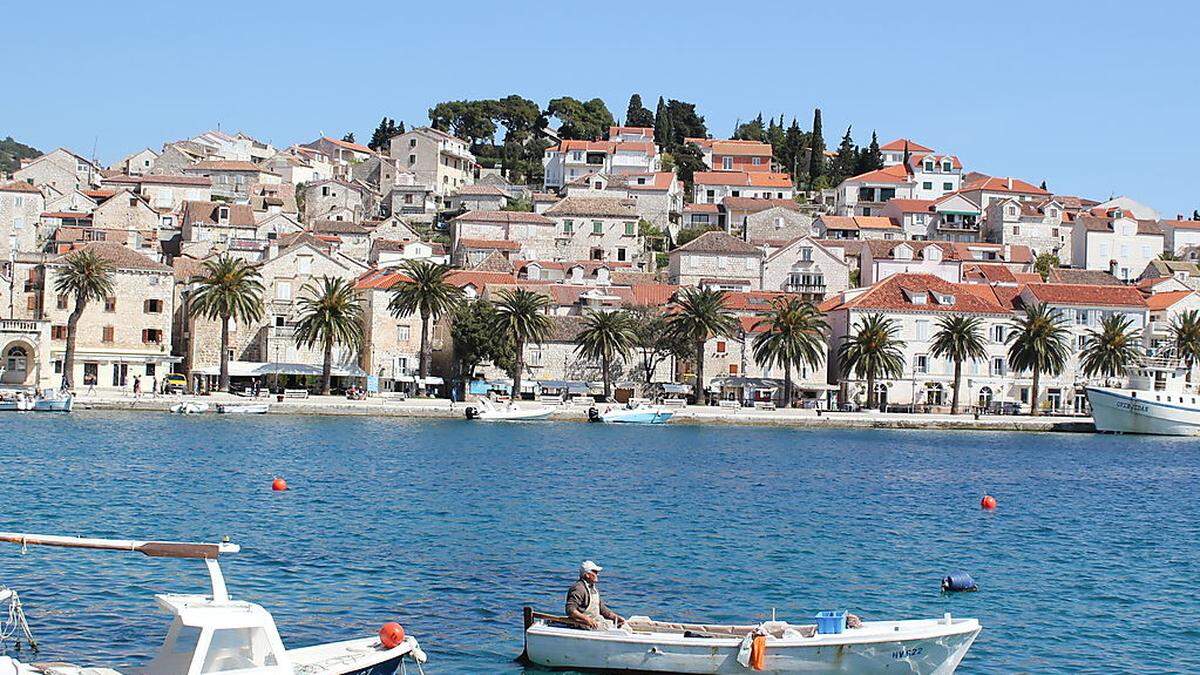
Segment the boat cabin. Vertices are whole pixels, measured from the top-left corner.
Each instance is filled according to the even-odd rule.
[[[1129,389],[1139,391],[1152,391],[1158,393],[1180,395],[1184,393],[1187,385],[1187,368],[1180,359],[1169,357],[1159,357],[1145,356],[1138,363],[1128,368],[1127,372]]]
[[[271,614],[258,605],[244,601],[218,600],[199,595],[155,595],[158,605],[174,617],[160,651],[143,671],[147,675],[191,675],[252,672],[256,675],[285,675],[293,672]]]

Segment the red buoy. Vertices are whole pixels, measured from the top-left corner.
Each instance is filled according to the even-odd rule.
[[[288,488],[286,481],[280,477],[275,477],[272,483],[272,491],[286,491]]]
[[[989,495],[985,495],[981,500],[980,504],[982,509],[989,510],[994,510],[997,506],[997,500],[993,496]]]
[[[393,622],[388,622],[381,627],[379,633],[380,642],[385,649],[391,649],[401,644],[404,640],[405,636],[405,632],[403,628],[399,623]]]

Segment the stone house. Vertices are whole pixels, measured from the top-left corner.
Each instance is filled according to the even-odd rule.
[[[709,171],[694,173],[693,202],[699,204],[720,204],[727,197],[745,197],[763,199],[791,199],[794,195],[794,188],[790,175],[783,173],[752,171]]]
[[[822,238],[839,239],[883,240],[899,240],[904,238],[904,233],[898,225],[888,218],[880,216],[846,216],[822,215],[814,221],[814,233]]]
[[[183,242],[228,242],[234,239],[256,239],[257,227],[253,212],[248,204],[228,204],[223,202],[205,201],[185,201],[181,217],[181,237]]]
[[[556,230],[554,248],[550,251],[537,250],[535,254],[523,256],[529,259],[546,258],[556,260],[588,260],[631,264],[635,269],[654,270],[653,256],[647,255],[644,239],[640,231],[639,216],[630,200],[590,197],[567,197],[545,211],[543,215],[555,222]]]
[[[394,186],[404,184],[411,184],[416,182],[414,174],[408,172],[401,168],[399,159],[373,153],[368,158],[351,164],[347,178],[352,182],[367,186],[374,194],[385,194]]]
[[[159,257],[158,232],[163,219],[160,213],[151,207],[144,198],[128,190],[124,189],[101,203],[92,214],[92,226],[96,231],[103,232],[103,241],[116,241],[153,258]]]
[[[284,236],[303,231],[303,226],[294,216],[284,213],[272,213],[264,215],[255,214],[256,218],[255,239],[268,241],[277,240]]]
[[[87,384],[94,382],[99,389],[129,389],[134,377],[142,377],[143,391],[149,391],[152,383],[146,378],[161,378],[172,370],[172,365],[179,360],[171,355],[173,300],[173,274],[172,269],[124,246],[110,242],[92,242],[79,245],[76,250],[89,250],[112,264],[114,295],[105,301],[88,303],[78,324],[74,372],[69,375],[75,391],[82,391]],[[41,286],[40,316],[51,324],[52,357],[56,377],[61,377],[68,317],[73,308],[74,297],[56,295],[54,287],[68,253],[46,261]]]
[[[721,206],[724,216],[726,232],[752,243],[785,242],[799,236],[812,234],[813,215],[810,209],[805,209],[791,199],[754,199],[742,197],[726,197]]]
[[[1127,281],[1135,279],[1151,261],[1158,258],[1165,248],[1165,234],[1158,222],[1151,220],[1138,220],[1117,207],[1100,215],[1078,215],[1072,224],[1071,241],[1072,248],[1071,257],[1073,266],[1085,269],[1109,271],[1120,280]]]
[[[679,221],[684,208],[684,197],[682,184],[673,172],[653,172],[649,173],[614,174],[590,173],[569,182],[563,189],[565,196],[614,198],[631,200],[638,216],[665,232],[677,233]]]
[[[431,187],[413,181],[394,185],[387,191],[381,206],[381,214],[385,216],[396,216],[401,215],[408,218],[430,222],[440,206],[440,200]],[[402,175],[411,178],[411,174],[406,173]]]
[[[358,222],[374,214],[368,190],[362,185],[337,179],[331,179],[303,185],[303,194],[304,212],[301,218],[307,222],[322,220],[334,220],[331,214],[344,216],[342,219]],[[350,217],[346,218],[347,212]]]
[[[463,185],[452,194],[446,198],[446,205],[449,210],[482,211],[500,211],[508,202],[508,196],[498,187],[487,185]]]
[[[741,313],[738,317],[738,325],[733,335],[714,337],[706,341],[704,349],[704,390],[713,399],[738,401],[745,405],[768,401],[782,406],[785,393],[785,377],[783,368],[777,365],[768,367],[758,363],[754,356],[754,339],[766,331],[762,315]],[[827,361],[823,360],[815,368],[807,365],[791,371],[793,398],[800,405],[829,409],[833,407],[836,399],[836,388],[827,383]],[[695,373],[689,373],[684,379],[694,381]]]
[[[333,220],[319,220],[310,223],[308,230],[319,237],[333,237],[334,250],[358,261],[366,262],[370,250],[372,229],[356,222]]]
[[[399,160],[401,169],[415,175],[417,182],[430,187],[439,198],[451,194],[462,186],[474,183],[478,166],[467,142],[442,131],[428,127],[417,127],[390,139],[389,156]]]
[[[301,147],[310,149],[326,157],[334,168],[334,178],[349,178],[354,166],[370,159],[375,153],[369,148],[358,143],[326,137],[322,137],[310,143],[305,144]]]
[[[41,248],[38,233],[38,225],[45,206],[45,200],[39,189],[27,183],[14,181],[0,185],[0,257],[7,259],[9,246],[14,243],[17,251],[35,251]]]
[[[107,188],[125,189],[142,196],[148,201],[151,207],[158,210],[179,211],[185,201],[209,201],[212,195],[211,178],[202,176],[168,175],[146,175],[116,176],[102,179],[102,185]]]
[[[281,176],[249,161],[227,160],[203,160],[183,169],[182,174],[190,176],[203,176],[211,179],[212,183],[211,188],[213,197],[226,199],[238,203],[249,203],[252,192],[252,187],[258,184],[278,184],[282,182]]]
[[[527,212],[491,211],[471,211],[450,220],[451,254],[454,264],[458,266],[474,266],[494,250],[506,251],[506,258],[513,254],[521,259],[554,259],[558,244],[558,224],[549,217]]]
[[[1071,224],[1064,221],[1064,209],[1062,204],[1052,198],[1036,202],[1024,201],[1013,198],[993,199],[986,208],[985,235],[988,241],[1004,245],[1022,245],[1032,250],[1034,256],[1045,253],[1057,256],[1061,265],[1072,265]]]
[[[55,190],[46,190],[44,211],[49,212],[92,213],[98,204],[97,200],[76,189],[71,189],[64,192],[59,192]]]
[[[668,277],[669,283],[684,286],[702,286],[734,291],[761,290],[763,249],[721,231],[709,231],[669,252]]]
[[[1032,271],[1034,259],[1030,248],[1019,245],[1004,245],[989,243],[936,242],[932,241],[888,241],[872,240],[866,242],[860,264],[862,284],[867,285],[876,283],[896,274],[919,273],[934,275],[953,283],[962,282],[964,265],[974,265],[980,263],[1002,264],[1018,274]]]
[[[763,260],[759,288],[764,291],[779,291],[798,294],[805,300],[818,302],[829,296],[842,292],[850,287],[850,266],[845,257],[844,250],[833,244],[820,242],[807,234],[796,238],[769,252]]]
[[[148,148],[145,148],[129,155],[113,166],[124,175],[137,176],[148,174],[152,169],[159,155],[160,154]]]
[[[20,168],[13,173],[13,178],[18,181],[28,183],[38,187],[50,186],[62,192],[72,189],[85,189],[97,184],[100,177],[100,169],[91,161],[64,148],[58,148],[32,160],[23,160]]]
[[[154,161],[149,172],[152,175],[181,175],[188,168],[207,158],[211,150],[207,148],[200,147],[187,141],[180,141],[163,145],[162,151]]]

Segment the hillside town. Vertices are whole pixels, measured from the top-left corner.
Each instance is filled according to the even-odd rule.
[[[0,386],[120,394],[232,391],[463,399],[486,394],[540,400],[647,398],[729,406],[1085,414],[1084,384],[1120,375],[1103,349],[1123,340],[1143,351],[1200,337],[1200,218],[1159,212],[1131,197],[1057,194],[1039,177],[984,174],[936,139],[899,138],[858,148],[850,139],[827,151],[818,110],[810,130],[759,117],[725,139],[672,125],[664,101],[651,113],[636,96],[624,119],[572,118],[566,105],[518,131],[469,130],[468,112],[430,109],[430,124],[406,129],[385,118],[370,145],[326,135],[285,147],[219,128],[140,149],[106,167],[75,149],[59,148],[23,159],[0,179],[0,312]],[[1021,325],[1048,318],[1065,350],[1057,360],[1039,361],[1019,354]]]

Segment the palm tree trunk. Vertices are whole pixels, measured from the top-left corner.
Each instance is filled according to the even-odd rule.
[[[695,370],[696,380],[694,384],[694,396],[697,405],[704,405],[703,389],[704,357],[704,349],[705,341],[697,341],[695,350],[696,362],[696,368]]]
[[[602,375],[604,390],[604,397],[606,402],[611,399],[610,366],[610,357],[608,354],[604,354],[602,361]]]
[[[431,358],[431,347],[429,343],[429,322],[430,318],[427,313],[422,313],[419,365],[419,377],[421,381],[419,385],[418,390],[421,394],[425,394],[426,388],[425,379],[428,377],[429,365]]]
[[[77,326],[87,302],[86,298],[77,295],[74,309],[68,316],[66,346],[63,368],[63,379],[68,390],[73,386],[72,378],[74,371],[74,364],[77,336]]]
[[[784,369],[784,375],[785,385],[783,407],[788,408],[792,407],[793,393],[793,384],[790,372],[790,367],[785,364]]]
[[[957,359],[955,361],[953,390],[952,397],[952,414],[958,414],[959,410],[960,396],[961,371],[962,361]]]
[[[1038,399],[1039,393],[1040,369],[1035,366],[1032,372],[1031,412],[1029,413],[1033,416],[1039,415]]]
[[[331,391],[331,377],[332,357],[333,341],[326,338],[324,346],[322,376],[321,395],[330,395]]]
[[[524,341],[518,339],[515,345],[514,372],[512,373],[513,385],[511,396],[514,401],[520,399],[521,383],[521,378],[524,362],[523,347],[524,349]]]
[[[230,391],[229,372],[229,315],[223,315],[221,318],[220,360],[219,379],[219,391],[228,393]]]
[[[872,370],[867,372],[867,386],[868,390],[867,401],[867,408],[873,410],[876,406],[875,377],[874,371]]]

